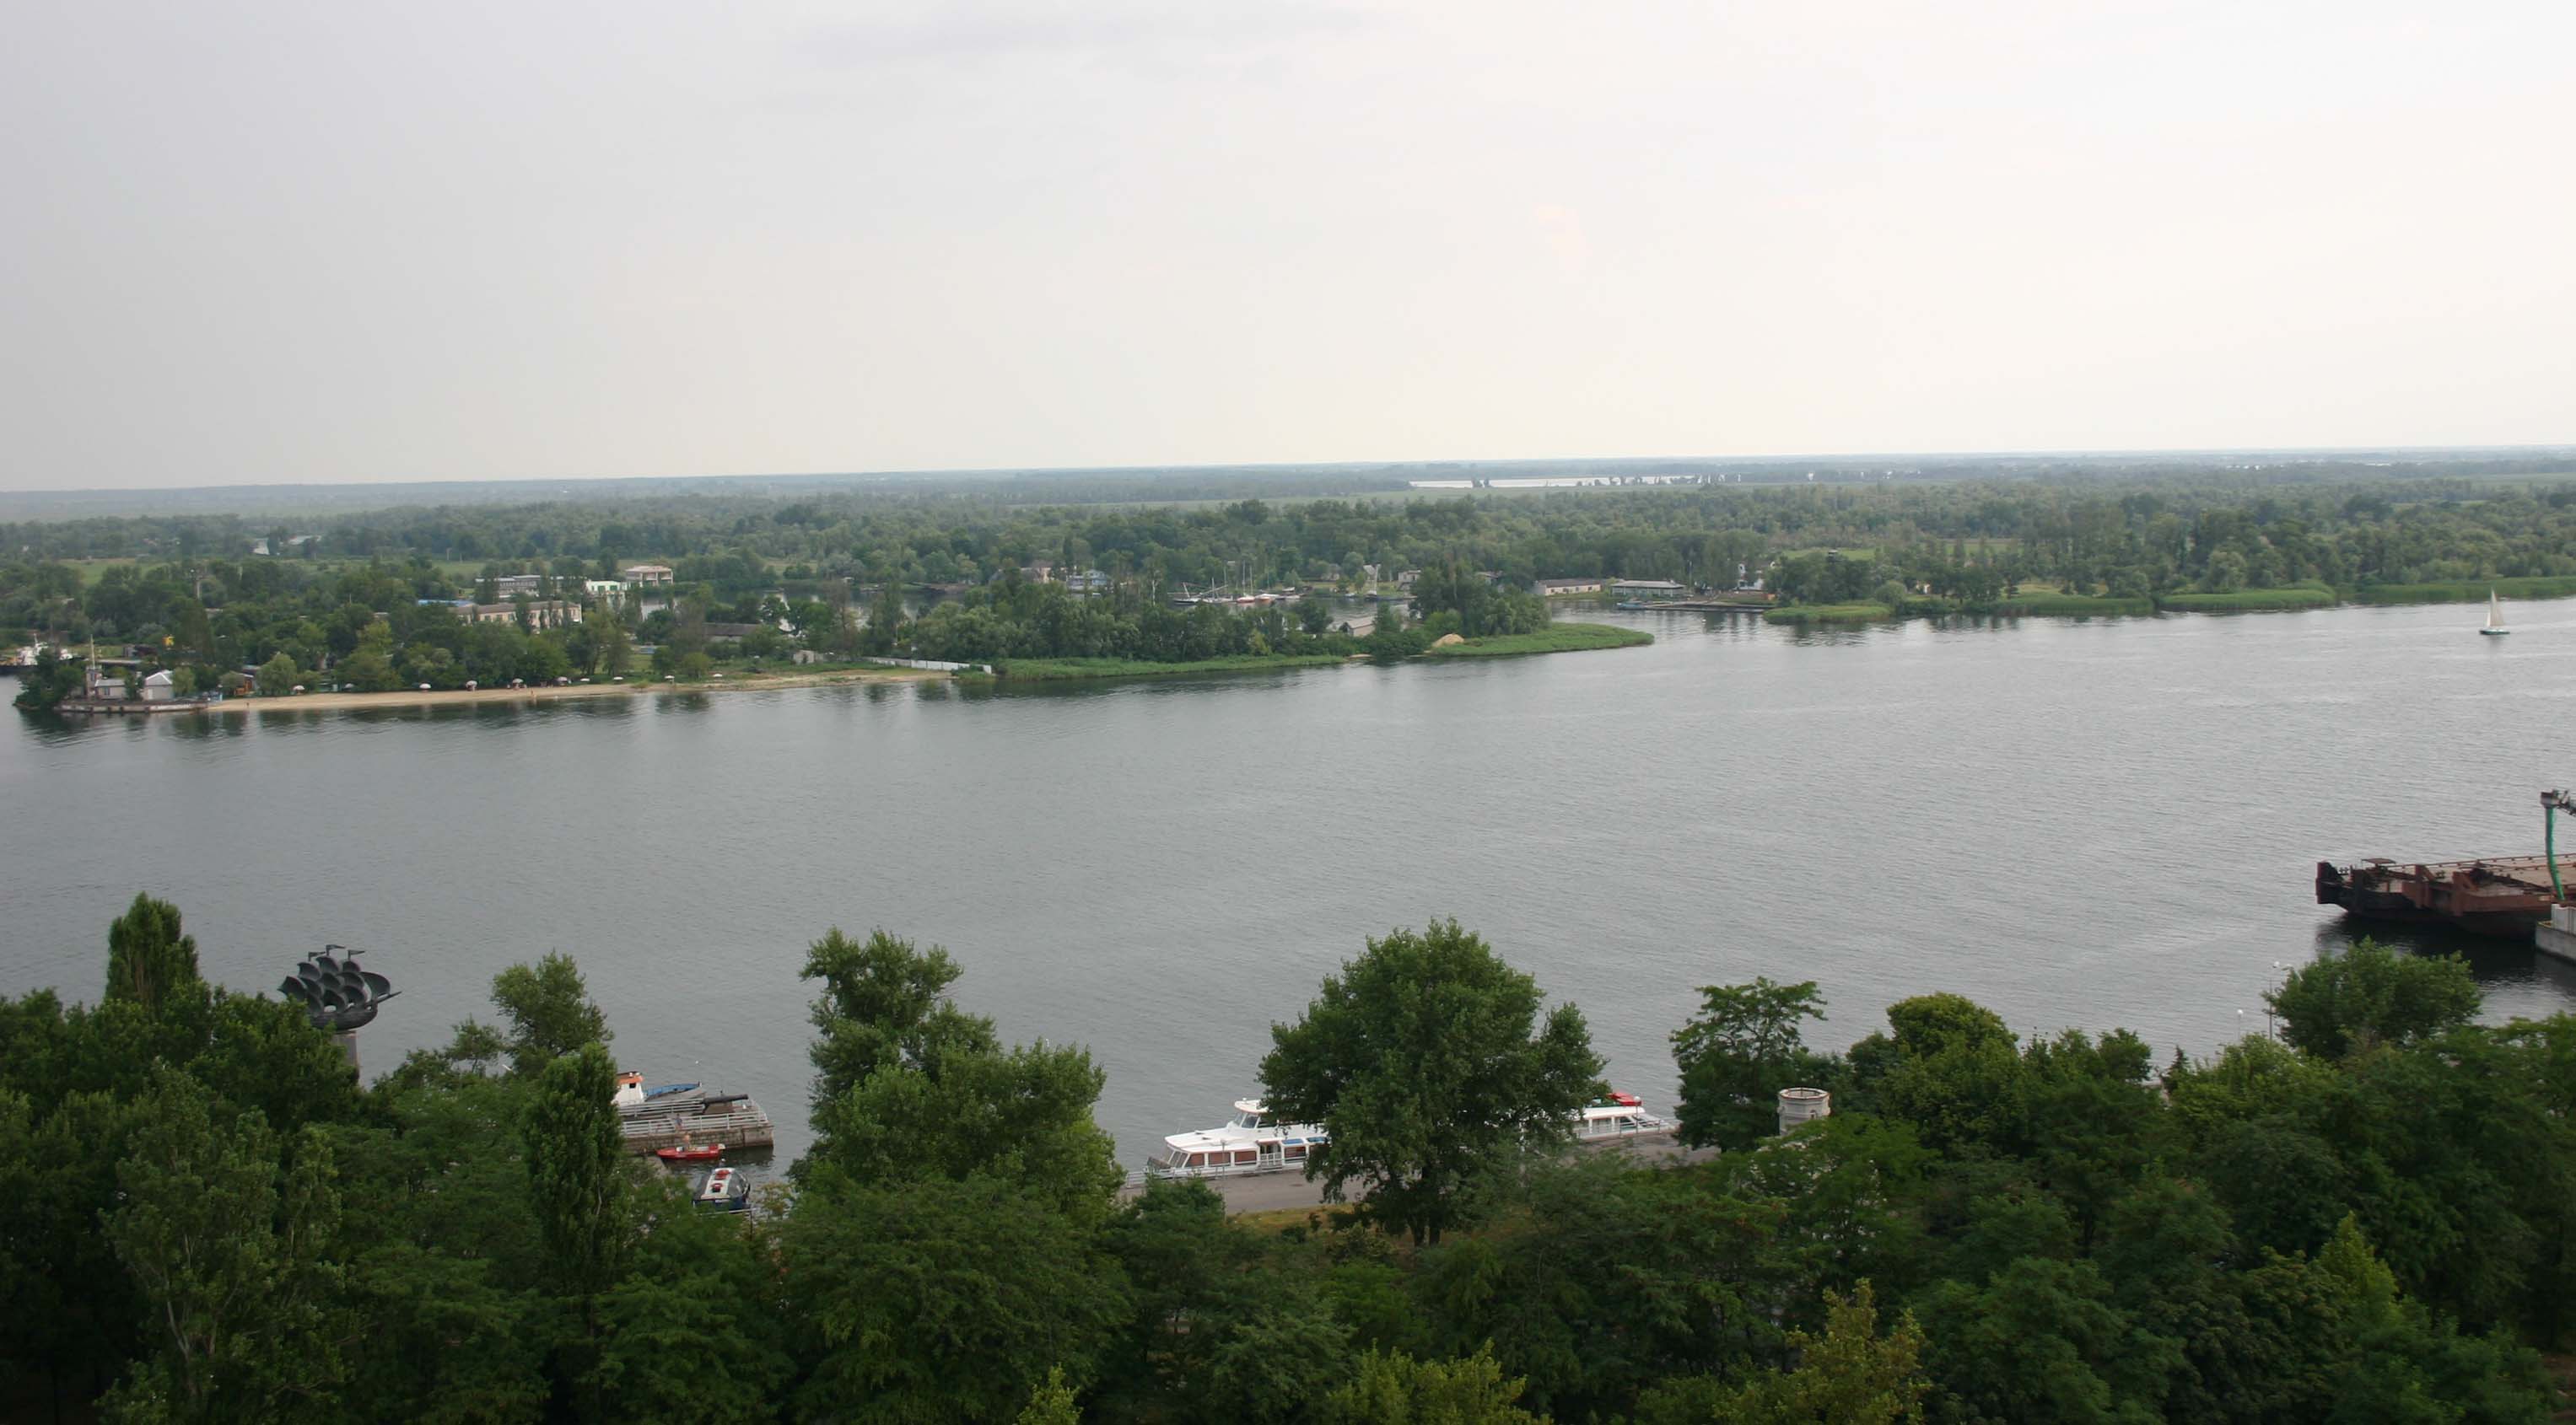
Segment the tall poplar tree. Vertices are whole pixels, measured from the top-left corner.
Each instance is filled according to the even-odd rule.
[[[183,997],[203,995],[195,941],[182,933],[181,915],[176,905],[139,893],[126,914],[111,923],[105,1002],[132,1002],[156,1016]]]

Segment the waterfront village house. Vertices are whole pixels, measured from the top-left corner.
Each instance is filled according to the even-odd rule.
[[[541,593],[542,576],[530,574],[499,576],[494,582],[498,599],[505,602],[520,594],[535,597]]]
[[[621,572],[622,579],[629,585],[670,584],[674,582],[673,570],[667,566],[638,564],[624,568]]]
[[[1096,569],[1086,569],[1067,574],[1062,581],[1070,591],[1078,595],[1093,595],[1107,592],[1111,583],[1109,576],[1103,571]]]
[[[1051,561],[1037,560],[1023,568],[1023,577],[1032,582],[1051,582],[1054,577],[1054,566]]]
[[[1612,592],[1624,599],[1663,599],[1680,597],[1689,592],[1684,585],[1671,580],[1618,580],[1612,586]]]
[[[530,629],[558,628],[582,622],[582,610],[578,603],[562,600],[541,600],[526,603]],[[518,603],[473,604],[463,611],[469,621],[477,623],[508,623],[516,621],[521,607]]]
[[[140,696],[144,702],[166,702],[176,700],[173,674],[164,668],[146,676],[141,681]]]
[[[1419,579],[1421,571],[1417,569],[1400,571],[1396,576],[1396,583],[1399,589],[1411,589]]]
[[[1551,579],[1539,580],[1534,583],[1532,592],[1543,597],[1602,593],[1604,586],[1604,580],[1597,578]]]
[[[142,666],[140,660],[131,658],[98,658],[86,665],[84,677],[84,697],[93,700],[121,700],[129,696],[125,680]]]
[[[627,586],[621,580],[584,580],[584,594],[592,600],[616,603],[621,601]]]

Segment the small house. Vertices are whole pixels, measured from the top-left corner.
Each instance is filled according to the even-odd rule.
[[[1567,596],[1602,593],[1605,587],[1604,581],[1598,577],[1586,578],[1544,579],[1535,581],[1531,592],[1542,597]]]

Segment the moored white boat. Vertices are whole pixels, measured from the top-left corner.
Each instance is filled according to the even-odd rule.
[[[701,1185],[695,1199],[698,1207],[706,1211],[737,1212],[749,1209],[750,1182],[736,1169],[723,1166],[712,1171]]]
[[[1302,1169],[1310,1152],[1329,1142],[1327,1132],[1319,1125],[1278,1123],[1270,1117],[1262,1100],[1235,1100],[1236,1116],[1219,1128],[1166,1136],[1164,1149],[1147,1159],[1146,1174],[1150,1177],[1233,1177]],[[1674,1125],[1644,1110],[1636,1095],[1614,1091],[1606,1098],[1575,1112],[1572,1125],[1575,1140],[1588,1143],[1667,1131]]]
[[[1324,1129],[1314,1125],[1277,1123],[1258,1099],[1235,1100],[1235,1117],[1219,1128],[1167,1136],[1164,1150],[1148,1158],[1147,1172],[1150,1176],[1203,1177],[1250,1175],[1303,1167],[1309,1151],[1327,1141]]]
[[[1574,1136],[1580,1141],[1630,1137],[1669,1130],[1674,1124],[1644,1111],[1637,1095],[1613,1091],[1606,1099],[1580,1110]]]

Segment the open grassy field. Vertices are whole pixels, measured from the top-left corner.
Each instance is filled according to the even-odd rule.
[[[2155,601],[2160,609],[2184,612],[2220,612],[2307,609],[2331,606],[2341,600],[2334,589],[2320,582],[2306,581],[2298,584],[2262,589],[2250,589],[2227,593],[2177,593],[2158,596]]]
[[[2576,576],[2528,576],[2478,580],[2464,580],[2409,584],[2381,584],[2360,588],[2351,595],[2355,602],[2374,604],[2403,604],[2484,601],[2491,590],[2505,599],[2547,599],[2576,597]]]
[[[140,561],[132,558],[118,558],[85,559],[65,561],[78,571],[84,588],[95,585],[109,568],[134,565]]]
[[[1554,623],[1539,631],[1526,634],[1492,636],[1425,651],[1424,657],[1446,659],[1500,657],[1636,646],[1653,642],[1652,635],[1640,630],[1588,623]]]
[[[1348,661],[1340,654],[1280,655],[1240,655],[1192,662],[1164,663],[1102,658],[1018,659],[995,662],[996,677],[1004,681],[1063,681],[1085,679],[1164,676],[1199,673],[1266,670],[1331,665]]]

